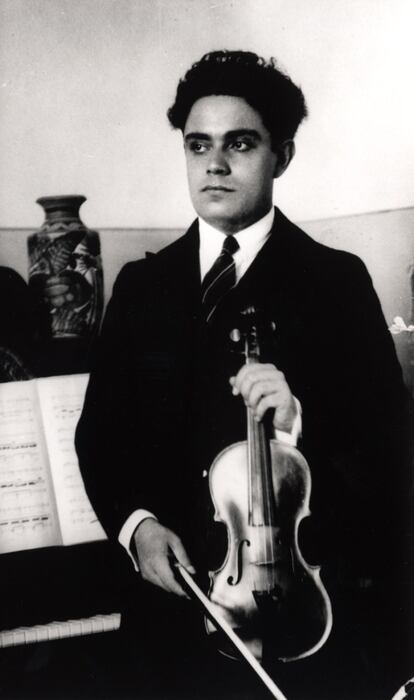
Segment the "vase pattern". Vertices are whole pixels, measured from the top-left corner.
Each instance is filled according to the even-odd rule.
[[[99,329],[103,308],[103,277],[99,233],[86,228],[79,216],[79,208],[86,198],[80,195],[61,196],[40,198],[36,201],[44,208],[46,216],[45,221],[39,230],[29,236],[28,241],[29,265],[29,286],[33,292],[47,320],[43,333],[52,338],[86,338],[95,336]]]

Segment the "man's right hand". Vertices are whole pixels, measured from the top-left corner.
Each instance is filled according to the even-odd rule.
[[[156,585],[171,593],[184,597],[188,597],[183,589],[176,580],[170,561],[172,553],[181,565],[191,574],[195,574],[195,571],[180,539],[177,535],[153,518],[147,518],[139,524],[133,535],[137,553],[139,569],[143,579]]]

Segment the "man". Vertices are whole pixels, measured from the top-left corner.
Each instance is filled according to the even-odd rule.
[[[302,92],[274,65],[249,52],[218,52],[208,54],[192,67],[180,83],[169,116],[172,126],[182,130],[190,193],[198,218],[183,237],[154,256],[126,265],[116,282],[77,434],[77,446],[86,487],[98,515],[109,536],[120,539],[137,565],[134,604],[141,629],[149,609],[159,608],[153,619],[158,637],[168,637],[161,656],[170,697],[185,697],[170,675],[177,662],[170,622],[194,634],[192,608],[176,575],[173,559],[200,576],[220,565],[226,553],[217,546],[207,475],[214,458],[226,447],[246,438],[245,406],[249,407],[258,422],[269,422],[279,440],[298,445],[311,466],[313,485],[311,505],[313,516],[300,529],[305,558],[320,564],[334,610],[334,630],[322,649],[308,659],[288,664],[268,663],[269,670],[280,675],[284,691],[305,698],[373,698],[387,697],[399,684],[386,663],[387,672],[377,668],[395,617],[383,604],[383,588],[391,595],[390,574],[403,560],[403,494],[407,492],[403,442],[406,399],[400,370],[375,292],[363,264],[354,256],[319,245],[272,207],[273,181],[284,173],[294,155],[294,135],[307,110]],[[242,312],[253,304],[275,328],[261,363],[246,364],[232,345],[230,332],[241,325]],[[148,632],[142,632],[141,654],[155,653]],[[178,634],[185,658],[198,662]],[[205,697],[217,697],[217,688],[206,691]],[[245,686],[246,697],[252,697],[251,686]],[[243,697],[239,678],[237,696]],[[231,697],[227,685],[223,697]]]

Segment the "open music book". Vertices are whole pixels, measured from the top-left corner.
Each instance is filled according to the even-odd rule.
[[[88,379],[88,374],[80,374],[36,379],[25,381],[0,384],[0,553],[4,553],[58,545],[69,545],[98,540],[105,540],[106,536],[92,508],[85,491],[74,446],[74,433],[82,407]]]

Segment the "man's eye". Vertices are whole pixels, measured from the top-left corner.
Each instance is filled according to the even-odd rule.
[[[239,152],[250,150],[251,147],[250,144],[245,141],[240,140],[236,140],[238,141],[234,141],[231,145],[231,148]]]
[[[207,148],[206,144],[201,143],[197,142],[192,142],[190,145],[190,150],[195,153],[204,153],[207,149]]]

